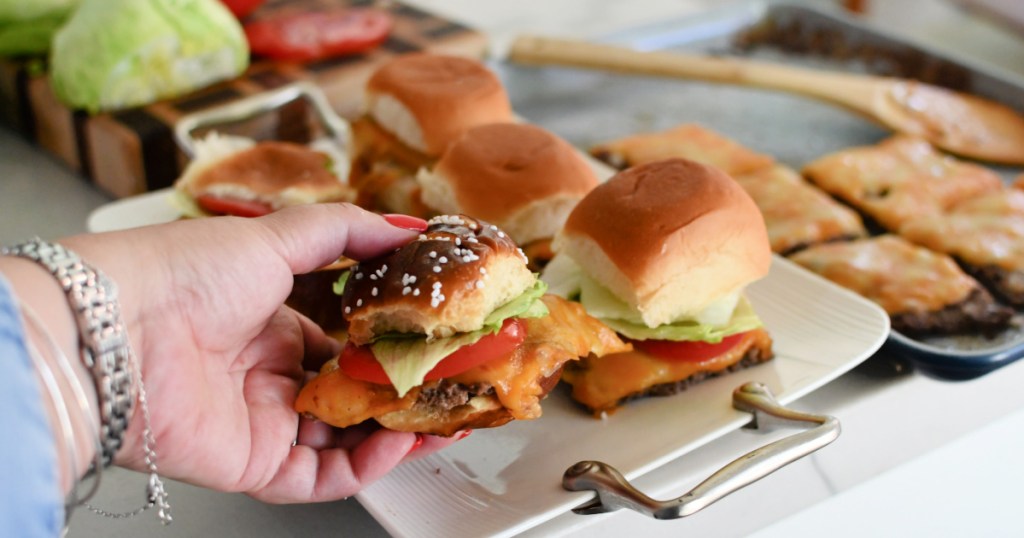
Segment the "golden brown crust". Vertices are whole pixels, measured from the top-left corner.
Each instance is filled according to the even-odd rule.
[[[416,120],[422,133],[427,154],[440,155],[449,143],[470,127],[484,123],[512,121],[513,117],[507,94],[499,79],[479,61],[464,57],[422,53],[414,53],[401,56],[384,65],[373,74],[367,84],[367,92],[371,99],[376,95],[390,95],[406,107]]]
[[[660,132],[638,134],[602,143],[591,148],[591,154],[616,168],[620,169],[670,158],[685,158],[713,166],[731,175],[751,172],[771,165],[775,160],[770,156],[755,152],[715,132],[696,124],[685,124]]]
[[[521,123],[498,123],[478,126],[468,130],[449,147],[435,166],[434,172],[449,184],[460,212],[495,222],[501,223],[531,203],[558,196],[580,199],[599,183],[594,171],[567,141],[540,127]]]
[[[825,193],[807,182],[794,170],[782,165],[776,165],[749,173],[734,176],[737,181],[752,198],[764,217],[773,251],[785,255],[807,246],[842,239],[851,239],[865,236],[867,232],[860,217],[856,212],[834,200]]]
[[[888,231],[897,232],[904,223],[912,219],[940,214],[961,200],[1002,188],[1002,181],[996,173],[979,165],[954,159],[937,151],[926,140],[904,135],[892,137],[876,145],[852,148],[826,155],[806,165],[802,171],[805,176],[828,193],[845,202],[876,221]]]
[[[962,270],[949,256],[917,246],[897,236],[885,235],[849,242],[823,244],[795,253],[790,259],[818,274],[877,303],[890,314],[933,312],[965,300],[973,290],[980,288],[979,284]]]

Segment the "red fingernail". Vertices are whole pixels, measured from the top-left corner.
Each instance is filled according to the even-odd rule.
[[[460,440],[463,439],[471,434],[473,430],[469,429],[468,430],[464,430],[457,433],[456,436],[456,440]]]
[[[400,214],[386,214],[382,216],[388,223],[396,227],[421,232],[426,230],[428,225],[426,221],[420,218],[412,216]]]
[[[419,433],[415,433],[415,441],[407,452],[407,456],[416,450],[423,444],[424,440],[424,436]]]

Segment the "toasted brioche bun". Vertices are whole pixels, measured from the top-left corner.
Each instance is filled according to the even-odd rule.
[[[414,53],[401,56],[380,67],[370,78],[366,87],[366,112],[384,128],[392,133],[404,143],[428,155],[437,156],[454,140],[468,128],[485,123],[513,121],[513,115],[506,91],[499,79],[479,61],[464,57],[422,53]]]
[[[389,255],[360,263],[354,267],[342,298],[343,315],[349,324],[349,339],[357,345],[363,345],[379,334],[390,332],[415,333],[436,337],[444,337],[481,328],[486,317],[498,307],[523,293],[535,283],[536,278],[526,266],[526,258],[509,236],[495,226],[466,216],[445,215],[431,219],[426,230],[420,237]]]
[[[197,142],[195,158],[191,161],[175,184],[175,189],[193,199],[205,195],[268,203],[274,209],[295,205],[332,201],[348,201],[352,193],[346,182],[348,172],[347,159],[344,155],[334,153],[324,146],[313,147],[289,142],[267,141],[256,142],[250,138],[212,134]]]
[[[422,197],[425,204],[442,213],[463,213],[491,221],[507,232],[517,243],[524,244],[543,238],[550,238],[561,228],[569,213],[579,200],[599,183],[594,170],[570,144],[543,128],[524,123],[496,123],[472,127],[450,145],[431,172],[421,171],[417,178],[422,186]]]
[[[748,284],[766,275],[771,261],[771,253],[764,220],[754,202],[732,178],[715,168],[684,159],[667,159],[627,169],[591,191],[573,210],[554,242],[556,252],[570,256],[593,278],[637,311],[648,326],[654,327],[700,312],[716,299],[740,290]]]

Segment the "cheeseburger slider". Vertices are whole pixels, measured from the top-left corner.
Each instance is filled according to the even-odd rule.
[[[186,218],[227,214],[246,217],[260,216],[288,206],[322,202],[353,201],[355,192],[348,185],[348,159],[327,141],[317,141],[308,146],[290,142],[264,141],[258,142],[250,138],[213,133],[196,142],[194,158],[174,185],[175,195],[172,200]]]
[[[499,79],[479,61],[464,57],[424,53],[413,53],[400,56],[381,66],[368,80],[365,90],[365,114],[353,124],[355,147],[352,182],[359,191],[358,204],[376,211],[425,215],[425,209],[420,201],[415,175],[420,167],[429,166],[442,154],[449,144],[469,128],[486,123],[514,121],[506,90]]]
[[[493,222],[510,235],[517,244],[522,245],[531,263],[540,268],[550,257],[550,240],[562,226],[569,213],[579,200],[599,183],[594,170],[570,144],[543,128],[523,123],[494,123],[471,128],[449,146],[432,170],[421,169],[417,177],[422,190],[422,201],[432,210],[449,214],[462,213]]]
[[[562,379],[572,386],[572,397],[595,413],[611,412],[623,401],[641,396],[672,394],[699,380],[772,358],[771,340],[743,293],[748,284],[766,275],[772,258],[764,222],[752,200],[732,178],[715,168],[684,159],[668,159],[626,169],[592,191],[575,207],[553,245],[557,254],[545,269],[544,278],[553,293],[577,299],[586,310],[632,343],[634,350],[586,359],[566,367]]]
[[[348,324],[348,342],[339,357],[327,363],[299,394],[295,409],[339,428],[374,419],[386,428],[448,436],[465,429],[499,426],[513,419],[532,419],[541,416],[540,401],[556,383],[564,364],[584,356],[628,349],[614,333],[589,316],[578,305],[544,293],[546,286],[526,268],[525,257],[512,240],[496,226],[464,216],[441,216],[430,220],[428,228],[419,238],[391,254],[356,264],[343,282],[342,309]]]

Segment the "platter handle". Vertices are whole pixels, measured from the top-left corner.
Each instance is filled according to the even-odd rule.
[[[594,499],[574,509],[575,513],[583,515],[605,513],[627,508],[657,519],[675,519],[691,515],[732,493],[829,444],[839,436],[840,424],[835,417],[804,413],[781,406],[764,384],[751,382],[738,387],[733,393],[733,407],[753,414],[753,420],[745,427],[765,430],[777,427],[811,427],[809,429],[758,448],[730,462],[681,497],[663,501],[655,500],[636,489],[614,467],[598,461],[581,461],[570,467],[563,475],[562,486],[569,491],[593,490],[598,494]]]
[[[176,141],[189,158],[195,157],[195,140],[191,137],[194,130],[205,127],[242,121],[264,113],[271,112],[299,98],[303,98],[309,102],[326,131],[334,140],[340,148],[350,149],[351,133],[349,124],[334,111],[324,93],[314,84],[308,81],[298,81],[277,89],[252,95],[226,105],[207,109],[184,116],[176,123],[174,133]]]

